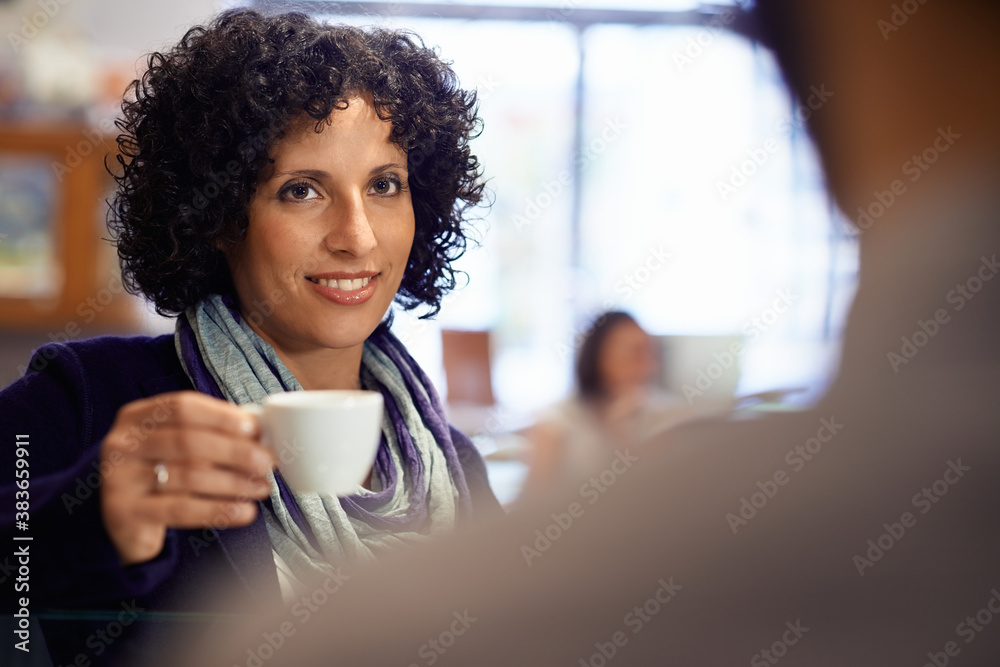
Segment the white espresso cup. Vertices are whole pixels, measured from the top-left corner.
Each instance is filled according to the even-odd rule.
[[[383,411],[383,397],[379,392],[360,390],[315,390],[271,394],[259,405],[242,406],[257,415],[260,423],[262,443],[277,454],[279,470],[292,489],[298,492],[314,492],[341,496],[353,494],[370,473],[380,441]]]

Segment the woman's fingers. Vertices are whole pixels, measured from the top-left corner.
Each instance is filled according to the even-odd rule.
[[[207,499],[178,494],[157,494],[144,497],[137,504],[135,517],[141,522],[156,525],[164,525],[171,528],[188,529],[211,527],[221,529],[230,527],[247,525],[253,522],[257,514],[257,506],[255,502],[249,501]]]
[[[221,400],[195,392],[188,391],[160,395],[128,404],[120,410],[115,425],[106,440],[106,446],[127,458],[138,457],[156,462],[177,460],[204,461],[242,471],[248,474],[265,475],[274,467],[274,455],[256,440],[257,426],[256,418],[238,407]]]
[[[275,459],[272,453],[258,442],[248,438],[222,434],[216,431],[164,426],[146,440],[138,451],[138,457],[153,464],[160,462],[206,463],[232,469],[250,475],[263,476],[273,469]]]
[[[156,483],[155,475],[151,476],[150,482],[154,490],[161,494],[189,494],[211,499],[235,499],[240,498],[263,499],[270,494],[270,483],[265,477],[247,474],[213,466],[188,464],[183,462],[163,462],[166,478],[162,486]]]
[[[257,421],[253,415],[230,403],[195,391],[183,391],[163,394],[133,402],[123,407],[121,413],[126,419],[134,418],[148,428],[154,428],[158,426],[177,426],[218,431],[223,434],[234,436],[254,437],[257,433]]]
[[[275,456],[258,442],[256,416],[224,401],[194,391],[164,394],[130,403],[119,409],[114,424],[102,443],[102,514],[107,531],[123,562],[128,564],[147,561],[161,551],[167,528],[222,528],[249,524],[257,516],[256,500],[267,497],[270,489],[265,478],[275,465]]]

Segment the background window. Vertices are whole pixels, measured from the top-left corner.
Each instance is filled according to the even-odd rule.
[[[741,5],[704,7],[692,2],[571,0],[556,7],[532,9],[529,2],[431,3],[436,18],[420,17],[422,3],[338,3],[328,20],[411,28],[452,63],[465,86],[479,89],[485,131],[474,145],[489,177],[495,203],[481,214],[482,247],[471,249],[458,265],[469,274],[469,284],[448,298],[435,322],[400,314],[395,328],[445,392],[439,329],[491,330],[493,342],[493,385],[498,403],[514,423],[572,390],[572,364],[579,335],[595,314],[610,307],[631,311],[652,334],[706,338],[696,358],[710,361],[734,340],[743,341],[736,394],[778,389],[803,389],[787,401],[798,406],[816,399],[830,379],[857,272],[857,246],[826,194],[815,151],[804,131],[805,120],[834,93],[816,81],[814,98],[792,101],[770,52],[729,28],[739,26]],[[675,390],[696,379],[697,362],[672,375]],[[307,2],[320,13],[334,5]]]

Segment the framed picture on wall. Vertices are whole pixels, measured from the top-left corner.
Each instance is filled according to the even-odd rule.
[[[57,299],[62,289],[64,278],[58,255],[57,232],[54,228],[57,214],[58,182],[44,157],[31,155],[6,154],[0,156],[0,298],[47,300]]]
[[[16,328],[57,328],[78,319],[78,311],[108,278],[109,268],[102,258],[109,256],[104,225],[105,201],[112,183],[104,165],[104,156],[114,152],[114,140],[82,125],[38,125],[0,124],[0,326]]]

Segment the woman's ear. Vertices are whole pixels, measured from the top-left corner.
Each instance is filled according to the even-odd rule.
[[[219,237],[211,242],[211,245],[225,257],[227,261],[231,263],[236,245],[223,237]]]
[[[233,260],[233,255],[244,239],[246,235],[247,223],[240,225],[239,221],[231,220],[225,223],[222,229],[211,242],[211,245],[224,254],[229,261]]]

